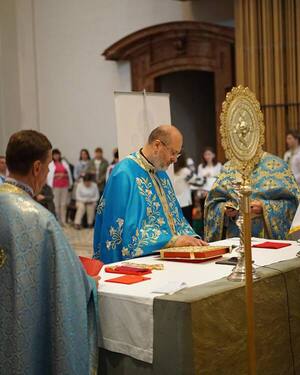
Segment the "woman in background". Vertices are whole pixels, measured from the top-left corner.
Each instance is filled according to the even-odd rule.
[[[62,225],[66,225],[66,216],[68,200],[68,191],[71,186],[73,182],[70,168],[67,162],[62,158],[61,153],[58,149],[53,149],[52,154],[52,161],[49,165],[49,171],[47,179],[47,184],[53,189],[55,209],[56,211],[56,216],[58,220]]]
[[[81,149],[80,154],[79,160],[74,169],[74,180],[77,181],[86,174],[85,173],[89,161],[91,160],[89,152],[87,149]]]
[[[94,220],[95,214],[95,210],[97,202],[99,199],[99,194],[97,184],[93,180],[93,176],[89,174],[85,174],[82,180],[78,184],[76,191],[76,207],[77,209],[75,217],[74,226],[76,230],[81,228],[82,219],[85,213],[87,214],[87,223],[89,228],[92,228]]]
[[[201,218],[201,228],[205,229],[204,228],[204,224],[203,220],[204,216],[204,210],[205,200],[209,192],[212,188],[218,176],[222,170],[222,164],[216,160],[216,156],[214,150],[210,147],[206,147],[203,151],[201,158],[202,160],[198,167],[198,176],[202,183],[201,188],[197,191],[196,198],[197,206],[199,211],[199,215]]]
[[[204,181],[204,183],[199,193],[200,198],[206,198],[207,194],[211,189],[222,169],[222,164],[216,160],[216,156],[214,150],[210,147],[206,147],[202,154],[202,161],[198,167],[198,177]]]

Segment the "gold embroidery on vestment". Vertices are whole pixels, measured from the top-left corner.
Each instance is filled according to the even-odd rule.
[[[0,267],[1,269],[4,265],[6,261],[7,257],[5,253],[4,249],[0,249]]]

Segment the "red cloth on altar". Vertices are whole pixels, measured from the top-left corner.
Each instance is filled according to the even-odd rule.
[[[100,261],[98,260],[85,257],[79,256],[79,258],[88,275],[92,276],[93,277],[97,276],[99,273],[104,264]]]
[[[254,245],[251,247],[260,248],[278,249],[292,245],[289,243],[275,242],[267,241],[262,243]]]

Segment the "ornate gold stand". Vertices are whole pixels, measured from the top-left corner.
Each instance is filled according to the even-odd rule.
[[[242,175],[242,182],[237,192],[239,199],[239,212],[240,216],[237,223],[240,227],[240,255],[237,266],[233,270],[228,279],[232,281],[245,281],[247,313],[248,343],[248,373],[252,375],[256,373],[255,343],[254,330],[253,282],[253,279],[259,278],[252,266],[251,243],[251,221],[250,202],[251,188],[248,182],[255,166],[259,161],[263,152],[262,147],[264,140],[264,132],[263,115],[260,109],[259,103],[252,92],[247,88],[239,86],[233,88],[229,94],[228,92],[222,106],[222,112],[220,117],[221,123],[220,129],[222,138],[222,143],[227,159],[236,165],[237,170],[240,170]]]
[[[236,184],[236,191],[239,198],[239,206],[241,209],[242,214],[240,214],[238,218],[236,223],[240,230],[240,243],[239,248],[235,250],[239,253],[237,265],[233,268],[232,273],[228,276],[228,280],[238,282],[246,280],[246,274],[245,251],[245,247],[244,243],[245,235],[245,227],[244,223],[245,217],[245,212],[250,212],[250,207],[249,198],[251,194],[251,188],[249,184],[247,184],[245,178],[242,184]],[[252,265],[252,259],[251,261],[251,266],[250,271],[252,268],[252,279],[258,279],[259,277],[255,269]],[[250,243],[251,241],[251,229],[250,231]],[[250,255],[251,257],[251,250]]]

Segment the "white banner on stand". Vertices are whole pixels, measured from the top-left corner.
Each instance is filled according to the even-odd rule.
[[[145,144],[150,133],[153,129],[160,125],[171,124],[171,120],[169,94],[159,93],[149,93],[145,92],[114,92],[118,144],[119,154],[120,160],[131,153],[137,151]]]

